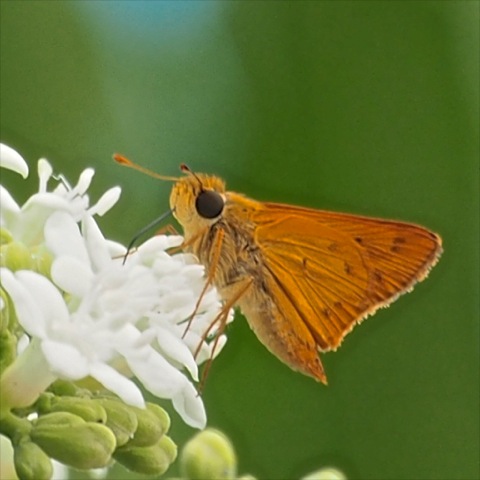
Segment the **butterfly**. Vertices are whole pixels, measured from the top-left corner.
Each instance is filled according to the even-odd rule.
[[[175,181],[170,196],[170,209],[184,231],[184,250],[193,253],[205,267],[209,281],[214,284],[228,309],[233,306],[239,307],[257,338],[279,359],[293,369],[326,384],[327,378],[318,353],[337,350],[347,334],[358,324],[382,307],[386,307],[426,277],[442,253],[442,241],[440,236],[424,227],[415,224],[254,200],[238,193],[228,191],[223,180],[216,176],[197,173],[182,165],[185,176],[179,178],[154,175],[160,179]],[[146,171],[118,155],[118,162]]]

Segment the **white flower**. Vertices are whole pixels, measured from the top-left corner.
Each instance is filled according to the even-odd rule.
[[[24,205],[20,207],[5,188],[0,187],[0,227],[9,231],[16,240],[30,246],[42,243],[43,239],[43,231],[45,222],[52,213],[59,210],[68,212],[77,222],[81,220],[85,213],[104,215],[117,201],[121,191],[120,187],[114,187],[108,190],[95,205],[90,206],[89,198],[86,193],[94,174],[93,169],[88,168],[82,172],[76,185],[71,187],[63,176],[58,177],[60,181],[52,191],[47,190],[48,184],[53,175],[52,167],[47,160],[41,158],[38,162],[39,191],[30,197]],[[1,164],[11,165],[14,158],[18,164],[21,157],[14,150],[0,143]]]
[[[130,405],[143,406],[144,400],[140,390],[130,378],[132,373],[151,392],[158,397],[171,399],[176,410],[189,425],[201,428],[207,423],[204,406],[193,385],[183,372],[184,367],[194,380],[198,379],[198,363],[212,356],[214,342],[203,337],[221,311],[221,305],[214,290],[208,289],[186,334],[186,322],[193,312],[204,286],[203,268],[197,264],[192,256],[184,254],[168,255],[166,249],[182,244],[182,237],[156,236],[128,256],[124,263],[125,247],[104,238],[91,214],[103,214],[118,198],[119,191],[110,190],[91,208],[86,191],[93,175],[93,169],[84,171],[75,187],[70,187],[64,178],[53,192],[47,192],[46,185],[52,174],[51,165],[40,159],[39,163],[40,191],[31,197],[21,208],[10,202],[7,210],[2,209],[2,228],[8,230],[12,238],[28,245],[42,243],[53,259],[49,278],[34,271],[1,269],[2,285],[12,300],[19,323],[32,340],[1,377],[2,400],[13,407],[27,406],[58,377],[74,381],[91,376]],[[216,354],[226,341],[222,335],[215,349]],[[200,344],[199,355],[196,360],[192,354]]]

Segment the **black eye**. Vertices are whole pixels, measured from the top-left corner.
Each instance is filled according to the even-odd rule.
[[[215,191],[209,190],[204,190],[197,196],[196,201],[196,209],[199,215],[205,218],[209,219],[214,218],[218,216],[222,213],[224,206],[224,201],[221,195]]]

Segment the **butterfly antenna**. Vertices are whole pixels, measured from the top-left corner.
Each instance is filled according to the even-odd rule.
[[[115,153],[112,158],[118,163],[123,166],[125,166],[141,172],[153,178],[166,181],[171,181],[176,182],[181,179],[177,177],[165,176],[161,175],[147,168],[140,166],[121,154]]]
[[[182,163],[180,166],[181,171],[185,173],[187,173],[193,176],[198,182],[202,190],[204,190],[203,184],[202,183],[200,179],[186,164]]]

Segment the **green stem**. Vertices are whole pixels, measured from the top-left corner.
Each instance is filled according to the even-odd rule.
[[[2,434],[10,439],[13,445],[17,444],[23,438],[29,434],[32,427],[30,421],[24,418],[20,418],[15,415],[11,412],[6,412],[0,420],[0,434]]]

